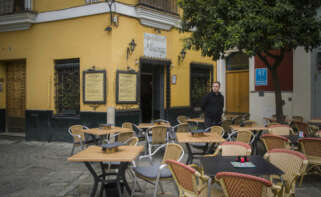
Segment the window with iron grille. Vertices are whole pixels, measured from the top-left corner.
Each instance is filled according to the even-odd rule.
[[[202,98],[211,91],[211,84],[213,81],[212,75],[213,71],[213,67],[214,66],[205,64],[197,63],[192,63],[190,69],[190,102],[192,107],[199,107],[201,106]]]
[[[56,113],[58,114],[71,115],[75,115],[79,114],[80,110],[80,80],[79,63],[79,59],[66,59],[64,60],[56,60],[55,63],[55,101]]]
[[[22,12],[26,10],[25,1],[26,0],[0,0],[0,15],[4,15],[16,13]]]

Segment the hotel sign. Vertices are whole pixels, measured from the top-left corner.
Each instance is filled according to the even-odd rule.
[[[155,35],[157,34],[144,33],[144,56],[148,57],[161,58],[166,58],[167,54],[167,41],[165,36]]]

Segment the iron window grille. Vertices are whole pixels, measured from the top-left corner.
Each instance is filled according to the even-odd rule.
[[[78,115],[80,111],[80,80],[79,63],[79,59],[68,59],[66,60],[56,60],[55,63],[55,106],[57,114],[70,115]]]
[[[26,1],[24,0],[0,0],[0,15],[5,15],[17,13],[23,12],[27,10]]]

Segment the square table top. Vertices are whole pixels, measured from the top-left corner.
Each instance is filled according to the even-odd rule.
[[[268,130],[269,128],[262,126],[255,125],[253,126],[246,126],[242,127],[238,125],[231,125],[230,128],[231,126],[232,130],[241,131],[241,130],[256,131],[264,130]]]
[[[157,124],[153,123],[139,123],[141,124],[137,125],[137,128],[142,129],[149,129],[155,126],[163,126],[169,128],[172,126],[168,123]]]
[[[308,121],[308,123],[313,124],[321,124],[321,118],[314,118],[316,119],[312,119]]]
[[[75,162],[130,162],[134,160],[144,148],[143,146],[122,146],[118,147],[118,151],[117,152],[109,153],[104,152],[100,146],[89,146],[88,148],[68,158],[68,161]]]
[[[204,136],[192,136],[192,133],[188,132],[180,132],[176,133],[177,142],[182,143],[214,143],[225,142],[226,140],[219,135],[215,133],[207,132],[204,133]]]
[[[256,166],[254,167],[242,167],[244,168],[234,167],[231,163],[231,162],[235,162],[237,157],[235,156],[217,156],[213,157],[204,157],[200,158],[201,165],[204,167],[204,173],[209,176],[211,177],[215,177],[218,172],[236,172],[253,175],[257,176],[268,175],[280,175],[284,174],[284,172],[272,164],[270,162],[259,156],[248,156],[249,160],[249,162],[251,162]]]
[[[202,118],[190,118],[185,121],[189,122],[202,123],[203,123],[206,121]]]
[[[111,134],[118,133],[126,133],[133,132],[132,130],[128,128],[116,127],[112,127],[111,129],[107,129],[93,128],[81,130],[85,133],[99,136]]]

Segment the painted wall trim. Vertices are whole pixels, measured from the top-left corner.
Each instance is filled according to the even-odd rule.
[[[32,24],[50,22],[70,19],[101,14],[109,13],[109,8],[106,2],[99,3],[84,5],[82,6],[53,11],[44,12],[36,14],[32,12],[28,12],[10,15],[0,16],[0,32],[11,31],[24,30],[30,28]],[[169,30],[173,27],[179,27],[180,20],[178,16],[168,14],[152,9],[140,6],[137,7],[123,4],[118,2],[116,2],[112,8],[112,12],[119,14],[135,18],[140,19],[141,24],[151,27],[165,30]]]

